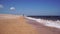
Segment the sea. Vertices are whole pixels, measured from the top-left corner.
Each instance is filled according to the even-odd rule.
[[[60,30],[60,16],[27,16],[26,18],[30,20],[33,20],[37,22],[46,26],[51,27],[59,28]],[[32,23],[33,23],[33,22],[32,21]]]
[[[27,16],[30,17],[40,19],[52,20],[57,21],[55,20],[60,20],[60,16]]]

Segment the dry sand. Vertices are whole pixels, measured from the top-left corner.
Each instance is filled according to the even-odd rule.
[[[26,19],[25,21],[24,17],[16,15],[10,15],[4,14],[0,14],[0,34],[38,34],[38,32],[35,28],[30,25],[31,24],[26,23]]]

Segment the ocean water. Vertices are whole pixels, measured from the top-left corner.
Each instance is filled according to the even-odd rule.
[[[38,18],[42,19],[49,20],[55,20],[53,21],[58,20],[60,20],[60,16],[27,16],[30,17],[40,19]]]
[[[60,19],[59,21],[58,17],[52,17],[48,19],[47,17],[40,17],[42,18],[38,17],[26,17],[27,19],[34,20],[37,22],[42,24],[46,26],[58,28],[60,29]],[[60,17],[59,16],[59,18],[60,18]],[[53,18],[53,19],[52,20],[52,18]],[[55,19],[55,20],[54,21],[54,19]]]

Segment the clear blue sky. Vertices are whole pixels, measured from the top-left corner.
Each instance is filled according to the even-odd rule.
[[[48,15],[48,16],[51,15],[59,15],[60,17],[60,0],[0,0],[0,4],[3,5],[3,8],[0,8],[0,13],[1,13],[5,14],[3,13],[10,14],[19,14],[32,15],[45,15],[43,16]],[[10,8],[13,7],[16,9],[13,11],[11,11]]]

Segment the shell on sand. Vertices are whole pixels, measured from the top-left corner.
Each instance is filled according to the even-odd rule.
[[[24,18],[25,17],[13,15],[2,15],[1,13],[0,18],[0,34],[38,34],[37,30],[33,27],[31,25],[27,24]]]

